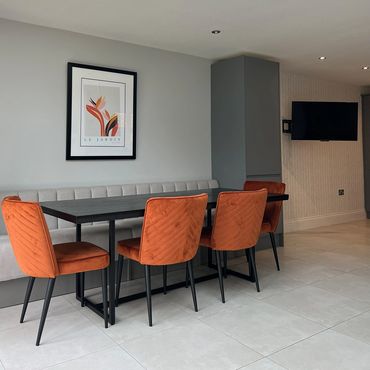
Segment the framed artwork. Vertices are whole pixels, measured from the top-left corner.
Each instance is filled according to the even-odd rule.
[[[68,63],[67,119],[67,135],[66,160],[131,159],[136,159],[136,82],[137,76],[136,72],[72,63]]]

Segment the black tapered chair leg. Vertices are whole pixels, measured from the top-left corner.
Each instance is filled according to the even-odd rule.
[[[192,260],[186,262],[187,268],[189,275],[190,279],[190,283],[192,295],[194,307],[195,312],[198,312],[198,308],[196,294],[194,277],[193,266]]]
[[[224,289],[223,280],[223,276],[221,262],[221,253],[220,251],[216,251],[216,258],[218,274],[220,288],[221,294],[222,303],[225,303]]]
[[[108,309],[107,290],[107,268],[101,270],[101,278],[102,290],[103,306],[104,320],[105,328],[108,328]]]
[[[248,265],[249,263],[250,265],[250,256],[248,250],[249,249],[245,249],[245,253]]]
[[[166,295],[167,293],[167,267],[165,264],[163,267],[163,294]]]
[[[185,268],[186,272],[185,283],[185,287],[188,288],[189,286],[189,272],[187,267],[187,263],[186,262]]]
[[[117,277],[116,286],[115,304],[117,308],[118,305],[120,290],[121,283],[122,279],[123,269],[124,259],[122,255],[118,255]]]
[[[145,266],[145,282],[146,290],[147,302],[148,316],[149,326],[152,326],[152,311],[151,292],[151,281],[150,266],[146,265]]]
[[[271,232],[269,233],[273,250],[276,266],[278,271],[280,271],[279,261],[278,256],[276,242],[275,238],[274,233]]]
[[[24,302],[21,315],[20,322],[21,323],[25,322],[24,321],[24,319],[28,305],[29,301],[32,291],[35,279],[34,277],[29,277],[29,279],[26,291]]]
[[[259,282],[258,277],[256,265],[255,252],[255,247],[251,248],[249,248],[248,251],[250,260],[251,268],[252,269],[255,280],[255,281],[257,292],[260,292]]]
[[[250,280],[250,281],[255,282],[255,278],[251,262],[250,253],[249,249],[245,249],[245,253],[248,265]]]
[[[80,273],[80,291],[81,303],[81,307],[84,307],[85,305],[84,297],[85,289],[85,272],[81,272],[83,273]]]
[[[56,278],[49,278],[46,293],[40,322],[39,327],[38,333],[37,335],[36,346],[39,346],[44,326],[48,311],[50,303],[50,302],[54,288]]]
[[[223,254],[223,274],[224,278],[227,278],[227,251],[223,251],[222,256]]]

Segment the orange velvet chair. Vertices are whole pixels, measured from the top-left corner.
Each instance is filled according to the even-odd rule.
[[[219,280],[222,302],[225,303],[222,268],[221,263],[221,253],[228,251],[245,250],[249,262],[255,277],[257,291],[260,292],[256,266],[255,261],[255,246],[259,238],[261,226],[267,198],[267,190],[263,189],[256,191],[239,191],[221,192],[218,197],[214,221],[212,229],[204,229],[201,236],[200,245],[213,249],[216,253],[216,257]]]
[[[261,233],[269,233],[270,238],[274,255],[276,266],[278,271],[280,271],[279,261],[278,256],[275,238],[275,232],[278,225],[282,207],[282,200],[277,202],[273,202],[267,203],[264,215],[261,229]],[[250,191],[264,188],[267,189],[268,193],[283,194],[285,193],[285,185],[284,183],[269,181],[246,181],[244,184],[244,190]]]
[[[137,238],[119,241],[117,249],[119,255],[118,264],[118,279],[116,289],[116,303],[118,301],[123,268],[123,258],[126,257],[139,263],[145,266],[145,278],[148,312],[149,326],[152,326],[151,281],[150,270],[150,266],[165,266],[186,262],[186,266],[189,273],[194,306],[195,311],[198,311],[194,281],[192,261],[197,252],[201,233],[208,196],[204,194],[192,196],[166,197],[152,198],[147,201],[145,212],[141,238]]]
[[[36,278],[48,278],[48,284],[45,298],[36,342],[36,346],[39,346],[56,278],[61,275],[73,274],[96,270],[102,270],[102,284],[105,327],[108,327],[107,294],[107,268],[109,264],[109,254],[103,249],[88,242],[75,242],[52,245],[50,234],[41,208],[38,203],[21,201],[19,197],[6,197],[2,203],[2,212],[9,237],[16,259],[22,271],[27,275],[29,279],[20,320],[23,323],[33,286]]]

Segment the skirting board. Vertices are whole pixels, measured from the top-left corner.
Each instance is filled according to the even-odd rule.
[[[320,215],[290,220],[284,222],[284,232],[291,232],[305,230],[322,226],[326,226],[330,225],[344,223],[364,219],[366,218],[366,213],[364,209],[359,209],[361,210],[356,210],[345,212],[334,213],[325,215]]]

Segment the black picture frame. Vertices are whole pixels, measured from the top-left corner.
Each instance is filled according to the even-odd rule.
[[[137,112],[137,72],[93,65],[68,62],[67,65],[67,118],[66,141],[66,160],[119,160],[136,159],[136,152]],[[133,77],[133,89],[132,93],[133,105],[132,111],[133,115],[132,122],[132,154],[128,155],[76,155],[72,155],[72,109],[73,95],[72,91],[73,81],[73,68],[78,68],[92,70],[128,75]]]

